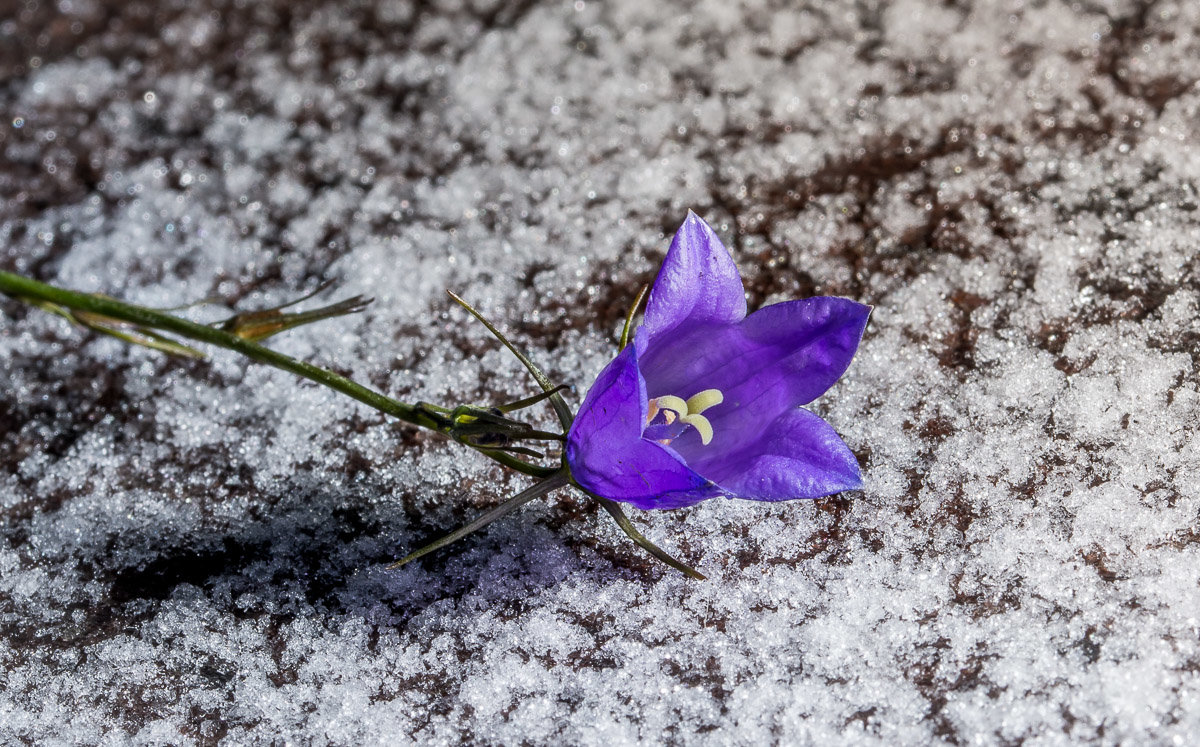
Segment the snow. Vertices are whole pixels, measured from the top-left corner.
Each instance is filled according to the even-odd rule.
[[[1200,730],[1200,395],[1198,391],[1200,30],[1190,3],[902,3],[380,2],[130,3],[28,1],[0,27],[0,267],[150,305],[173,306],[215,296],[246,309],[284,303],[333,278],[323,300],[363,293],[377,299],[363,314],[291,331],[270,344],[410,401],[497,403],[533,393],[523,369],[443,294],[454,289],[503,326],[578,400],[612,353],[625,311],[690,208],[711,222],[735,254],[752,307],[802,295],[839,294],[876,306],[860,353],[844,380],[812,406],[844,435],[863,463],[866,489],[836,498],[771,505],[719,500],[671,513],[630,512],[645,533],[710,576],[695,583],[647,558],[583,497],[563,490],[416,564],[391,572],[386,563],[529,484],[438,436],[415,431],[337,394],[222,352],[193,364],[68,328],[63,320],[0,301],[0,742],[121,743],[785,743],[1195,743]]]

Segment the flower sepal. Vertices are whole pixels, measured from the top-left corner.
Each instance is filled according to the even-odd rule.
[[[523,442],[543,443],[548,442],[559,444],[565,439],[563,434],[540,430],[523,421],[510,417],[508,413],[523,409],[551,398],[567,387],[561,386],[540,394],[498,406],[461,405],[453,408],[448,408],[425,402],[418,402],[417,407],[434,421],[436,428],[458,442],[483,451],[496,450],[537,458],[545,458],[548,454],[520,445]],[[560,456],[561,448],[555,448],[553,456]]]

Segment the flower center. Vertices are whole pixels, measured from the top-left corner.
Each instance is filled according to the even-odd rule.
[[[713,437],[713,429],[709,421],[702,413],[706,410],[723,402],[723,393],[718,389],[707,389],[687,399],[672,395],[665,395],[649,400],[646,427],[643,435],[666,445],[687,430],[689,426],[695,429],[699,435],[703,445],[708,445]]]

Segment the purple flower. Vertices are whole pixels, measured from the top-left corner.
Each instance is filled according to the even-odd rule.
[[[691,211],[674,238],[648,299],[644,320],[630,344],[605,368],[589,391],[567,436],[566,457],[574,482],[594,494],[645,509],[679,508],[716,496],[772,501],[818,497],[861,487],[861,474],[855,457],[833,429],[819,417],[799,407],[824,393],[847,369],[863,333],[871,307],[842,298],[817,297],[769,305],[747,316],[742,281],[731,257],[713,230]]]

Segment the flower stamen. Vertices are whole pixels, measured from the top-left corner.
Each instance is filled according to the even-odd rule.
[[[668,444],[690,426],[696,430],[703,445],[708,445],[712,440],[714,433],[711,423],[702,413],[706,410],[723,402],[723,393],[717,389],[709,389],[698,393],[686,400],[674,395],[665,395],[649,400],[648,404],[647,427],[662,413],[663,426],[672,426],[677,420],[684,429],[673,429],[668,438],[655,438],[659,443]]]
[[[718,389],[707,389],[692,396],[685,402],[690,413],[699,414],[712,407],[723,403],[723,393]]]

